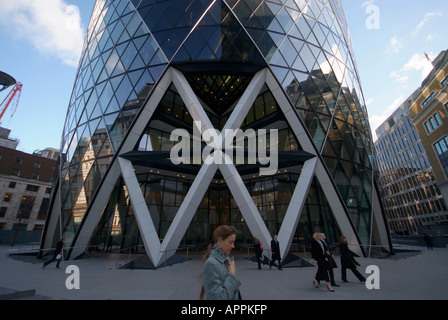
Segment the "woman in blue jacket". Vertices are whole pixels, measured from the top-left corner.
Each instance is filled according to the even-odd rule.
[[[209,245],[208,250],[204,257],[205,262],[203,267],[202,278],[202,282],[203,284],[200,298],[204,300],[204,295],[209,300],[237,300],[241,299],[240,293],[239,291],[240,283],[236,277],[236,270],[235,263],[229,255],[234,247],[237,231],[233,226],[224,226],[217,227],[213,235],[213,240],[214,244]]]

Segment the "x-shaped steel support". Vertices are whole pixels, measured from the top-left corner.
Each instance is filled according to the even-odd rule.
[[[227,158],[220,161],[209,161],[212,159],[206,159],[181,205],[161,244],[156,231],[133,169],[132,163],[125,159],[119,158],[122,175],[127,186],[136,217],[148,255],[156,266],[175,253],[205,194],[216,172],[220,170],[253,236],[259,238],[265,248],[270,248],[271,235],[265,224],[233,162],[222,151],[221,156]],[[287,253],[299,220],[301,211],[313,177],[317,159],[314,158],[306,162],[279,233],[279,239],[282,244],[282,256]],[[207,130],[211,131],[215,129],[198,99],[183,74],[172,67],[167,75],[173,83],[196,124],[200,123],[202,128],[197,128],[201,134]],[[269,70],[265,69],[256,74],[240,99],[222,131],[224,133],[240,128],[242,123],[260,92],[266,81],[266,74]],[[156,105],[150,102],[147,115],[152,115],[155,110]],[[225,134],[219,136],[224,146]],[[128,149],[124,148],[122,154]],[[165,90],[169,87],[165,85]]]

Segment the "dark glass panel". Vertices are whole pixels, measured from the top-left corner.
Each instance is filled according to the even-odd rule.
[[[318,150],[320,151],[325,140],[326,135],[326,131],[322,125],[318,115],[312,112],[307,112],[307,113],[304,119],[305,126],[307,127],[310,134],[317,149]]]
[[[256,8],[252,8],[245,2],[250,2],[248,1],[242,0],[238,2],[238,3],[233,9],[233,11],[243,25],[247,24],[246,23],[251,17],[253,13]],[[252,24],[255,24],[254,19],[252,19]]]
[[[175,62],[212,60],[249,62],[257,64],[266,64],[250,38],[224,2],[217,1],[204,16],[198,26],[189,35],[184,44],[177,54],[173,59]],[[166,54],[166,49],[162,46]],[[186,37],[185,33],[182,40]],[[244,2],[241,6],[245,6]]]
[[[330,208],[324,193],[321,188],[319,183],[315,177],[312,184],[304,207],[302,213],[296,233],[297,238],[302,238],[305,246],[306,244],[304,237],[307,235],[311,236],[315,232],[324,232],[327,237],[327,242],[332,243],[338,243],[340,238],[341,232]]]
[[[257,40],[253,39],[255,40],[259,49],[267,61],[270,61],[274,54],[277,48],[274,42],[271,37],[270,37],[268,32],[264,32],[257,30],[249,29],[248,31],[252,38],[257,38]],[[257,37],[257,34],[261,34],[261,36]]]
[[[223,75],[193,74],[188,74],[187,78],[194,91],[211,109],[216,115],[221,116],[226,113],[243,94],[250,82],[252,78],[251,76],[237,75]]]
[[[83,164],[87,167],[86,168],[90,167],[90,171],[85,171],[87,174],[84,181],[84,185],[86,201],[87,205],[89,205],[97,188],[100,183],[101,179],[102,175],[101,177],[100,169],[97,163],[92,160],[90,160]]]

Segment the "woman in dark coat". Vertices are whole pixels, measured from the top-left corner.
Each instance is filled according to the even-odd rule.
[[[258,266],[258,270],[261,270],[261,264],[262,258],[263,248],[261,244],[261,243],[258,238],[254,237],[254,250],[256,255]]]
[[[57,243],[55,251],[54,251],[52,259],[51,259],[43,264],[43,269],[48,265],[53,262],[57,260],[57,263],[56,268],[59,268],[60,263],[62,259],[62,252],[64,244],[64,238],[61,238]]]
[[[325,254],[324,248],[322,243],[320,240],[320,233],[314,233],[312,242],[311,243],[311,254],[314,260],[316,265],[317,263],[318,269],[315,278],[313,281],[315,287],[318,288],[320,280],[325,280],[327,284],[328,291],[335,292],[331,285],[329,277],[328,271],[331,266],[327,257]]]
[[[276,261],[278,261],[279,264],[278,267],[279,270],[282,270],[281,256],[280,253],[280,247],[277,234],[276,236],[275,234],[273,240],[271,240],[271,249],[272,253],[270,262],[269,266],[271,269],[272,264]]]
[[[345,236],[341,236],[340,241],[340,246],[339,246],[341,257],[341,273],[342,281],[344,282],[348,282],[347,279],[347,274],[346,269],[350,269],[358,279],[360,281],[364,283],[366,280],[364,276],[356,269],[355,261],[353,255],[349,249],[348,246],[347,239]]]

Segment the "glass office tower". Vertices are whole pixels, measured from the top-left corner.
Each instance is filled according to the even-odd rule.
[[[214,229],[221,224],[234,225],[238,230],[237,245],[251,244],[255,235],[267,249],[273,235],[278,233],[284,256],[288,253],[292,242],[318,231],[326,233],[331,242],[337,242],[342,234],[347,236],[355,252],[367,254],[372,243],[390,249],[390,239],[373,178],[371,134],[347,26],[340,0],[97,0],[91,18],[62,136],[60,179],[43,239],[42,247],[49,247],[62,235],[73,249],[68,252],[68,258],[76,258],[90,245],[106,248],[141,248],[156,266],[183,245],[202,249],[209,243]],[[236,137],[230,144],[244,153],[230,164],[193,160],[175,165],[170,156],[180,141],[171,136],[177,128],[187,132],[185,150],[201,154],[208,145],[194,133],[215,129],[222,133],[227,129],[257,133],[255,141],[266,142],[266,155],[249,160],[257,147],[245,137]],[[277,169],[269,175],[260,174],[261,169],[268,167],[267,158],[274,155],[274,149],[278,155]]]

